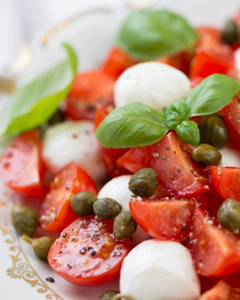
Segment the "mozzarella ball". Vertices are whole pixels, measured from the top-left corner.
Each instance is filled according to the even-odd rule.
[[[180,243],[154,240],[149,240],[143,242],[133,249],[123,261],[120,278],[120,290],[122,294],[131,296],[136,300],[144,300],[148,299],[153,300],[196,300],[200,295],[200,285],[197,274],[194,269],[192,258],[188,250],[183,246]]]
[[[120,76],[115,85],[114,94],[116,108],[132,103],[141,103],[149,106],[159,111],[161,111],[163,107],[169,107],[176,99],[184,99],[190,89],[190,82],[186,75],[177,69],[163,63],[157,62],[147,62],[145,63],[141,63],[128,69]]]
[[[240,168],[240,151],[239,151],[227,146],[225,146],[225,147],[218,151],[222,154],[221,167],[235,167]]]
[[[55,174],[72,161],[81,167],[95,180],[97,184],[101,183],[105,179],[106,173],[105,168],[101,160],[101,149],[95,136],[93,123],[89,121],[70,122],[70,121],[54,125],[47,130],[43,142],[43,159],[50,171]]]
[[[114,199],[119,202],[122,206],[123,210],[130,211],[129,202],[131,198],[131,193],[128,187],[128,184],[131,177],[131,175],[123,175],[118,177],[114,178],[105,184],[99,192],[98,197],[98,198],[109,197]],[[133,246],[137,244],[138,244],[144,240],[148,239],[151,237],[139,226],[138,225],[137,231],[133,234],[132,239],[132,244]]]

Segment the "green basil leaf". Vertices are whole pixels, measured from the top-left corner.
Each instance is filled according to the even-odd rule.
[[[186,101],[188,105],[191,109],[190,110],[189,117],[212,114],[220,110],[228,104],[229,104],[233,96],[237,94],[240,90],[240,83],[233,79],[224,75],[216,74],[208,77],[200,84],[191,90],[188,94]]]
[[[171,129],[176,129],[174,128],[187,118],[190,110],[187,104],[184,100],[180,99],[182,100],[177,100],[173,102],[170,108],[163,108],[163,118],[166,125]]]
[[[136,11],[129,15],[121,27],[116,40],[117,44],[124,50],[132,56],[142,60],[146,60],[158,58],[162,56],[169,55],[185,50],[191,50],[197,38],[197,34],[194,28],[181,16],[167,10],[160,10],[157,9],[153,10],[144,10]]]
[[[35,128],[49,119],[57,109],[61,101],[65,98],[68,93],[77,70],[77,57],[71,46],[67,44],[62,44],[67,54],[67,58],[37,78],[15,93],[6,107],[3,115],[0,120],[0,135],[9,135],[18,134],[31,129]]]
[[[158,141],[165,136],[168,130],[163,121],[162,117],[160,113],[154,109],[147,106],[139,103],[135,103],[114,109],[104,120],[98,128],[96,132],[97,137],[103,147],[112,148],[124,148],[131,147],[144,146],[152,144]]]
[[[190,144],[195,146],[199,144],[200,140],[200,136],[199,129],[197,125],[194,121],[183,121],[182,123],[175,128],[175,130],[180,140],[185,143]]]

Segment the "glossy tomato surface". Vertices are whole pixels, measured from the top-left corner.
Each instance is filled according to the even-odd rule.
[[[83,191],[93,192],[91,193],[97,194],[97,188],[94,182],[88,174],[82,169],[74,164],[70,164],[61,171],[54,179],[51,184],[50,191],[46,196],[45,200],[42,204],[40,211],[40,217],[41,227],[45,230],[51,232],[60,232],[74,220],[78,217],[73,211],[70,204],[69,200],[72,194],[76,194]]]
[[[236,299],[238,298],[235,298],[232,291],[231,292],[231,287],[225,282],[221,280],[210,290],[203,294],[199,299],[200,300],[234,300],[234,298]]]
[[[45,191],[43,184],[43,166],[40,153],[41,147],[40,137],[39,136],[38,131],[34,130],[21,135],[8,147],[7,147],[2,156],[1,163],[1,172],[6,185],[12,189],[17,193],[25,197],[32,198],[40,198],[44,197]]]
[[[119,241],[114,237],[113,230],[113,220],[104,220],[106,221],[97,220],[94,215],[83,218],[79,218],[76,220],[63,231],[59,239],[55,241],[50,250],[48,257],[48,261],[52,269],[61,276],[71,283],[83,286],[92,286],[104,284],[110,281],[119,275],[122,262],[124,258],[130,250],[130,237]]]
[[[161,57],[161,58],[156,60],[156,61],[164,63],[178,69],[186,74],[190,73],[189,72],[190,62],[190,54],[189,54],[186,52],[181,52],[174,55]]]

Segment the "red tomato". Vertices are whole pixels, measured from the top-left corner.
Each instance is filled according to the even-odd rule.
[[[77,75],[74,81],[70,92],[66,100],[66,115],[75,120],[79,120],[84,119],[89,120],[93,120],[95,116],[96,108],[104,106],[113,103],[113,89],[115,82],[115,80],[106,74],[100,71],[89,71]]]
[[[25,197],[32,198],[41,198],[44,196],[43,177],[43,166],[42,161],[40,156],[41,144],[40,138],[37,130],[20,135],[9,147],[7,147],[2,156],[0,168],[6,185],[12,189],[17,193]]]
[[[178,69],[186,74],[188,74],[190,65],[190,55],[186,52],[180,52],[180,53],[170,56],[165,56],[158,59],[156,61],[164,63]]]
[[[162,240],[183,241],[187,239],[189,232],[190,223],[191,219],[191,215],[194,209],[194,201],[190,200],[180,199],[182,200],[170,199],[172,200],[160,199],[162,200],[146,201],[130,201],[130,209],[133,217],[138,224],[152,237],[156,239]]]
[[[207,195],[207,209],[206,209],[209,214],[213,217],[217,217],[217,214],[220,207],[224,200],[219,194],[214,187],[215,186],[211,186],[210,189],[209,193]],[[204,210],[203,208],[202,210]]]
[[[201,176],[200,175],[197,167],[192,160],[188,152],[190,148],[179,140],[174,132],[169,132],[162,140],[155,144],[150,147],[152,156],[151,161],[151,167],[157,171],[159,184],[171,195],[176,196],[193,196],[202,194],[206,193],[210,189],[206,183],[206,179]]]
[[[232,290],[231,292],[231,288],[228,284],[221,280],[209,291],[203,294],[199,299],[200,300],[232,300],[234,299],[233,294]]]
[[[232,168],[228,167],[224,168],[218,167],[211,167],[212,177],[213,182],[214,186],[221,197],[225,200],[228,198],[232,198],[238,201],[240,201],[240,169],[238,168]]]
[[[193,88],[202,82],[204,79],[203,77],[197,77],[193,78],[190,82],[191,86],[191,88]]]
[[[193,230],[190,234],[191,239],[188,245],[195,261],[197,270],[201,275],[205,276],[214,277],[218,277],[225,276],[240,270],[240,240],[230,232],[219,228],[213,225],[213,222],[200,210],[196,208],[193,218]]]
[[[51,184],[51,188],[49,193],[46,197],[41,207],[40,212],[40,219],[41,227],[45,230],[51,232],[60,232],[68,225],[78,217],[73,211],[71,207],[70,202],[68,201],[72,194],[76,194],[83,191],[93,192],[91,193],[97,194],[97,189],[95,183],[87,173],[79,167],[74,164],[70,164],[61,171],[54,179]]]
[[[104,63],[102,67],[102,71],[108,75],[116,79],[128,68],[132,66],[137,63],[138,63],[138,61],[128,56],[128,54],[119,48],[115,47],[110,51],[109,55]]]
[[[71,283],[83,286],[93,286],[107,283],[119,275],[122,262],[124,258],[128,253],[130,249],[130,237],[119,241],[114,237],[113,230],[113,220],[105,220],[101,221],[96,219],[95,216],[89,216],[84,218],[79,218],[76,220],[63,231],[59,239],[55,241],[50,250],[48,257],[48,261],[52,269],[58,274]]]
[[[235,96],[231,102],[228,106],[224,108],[224,121],[227,126],[229,130],[230,142],[233,146],[240,150],[240,93],[239,95]]]

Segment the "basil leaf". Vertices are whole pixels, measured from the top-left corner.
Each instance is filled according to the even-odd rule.
[[[197,33],[183,17],[167,10],[156,10],[144,10],[136,11],[129,15],[121,27],[116,40],[117,44],[124,50],[132,56],[141,60],[146,60],[158,58],[162,56],[169,55],[185,50],[191,50],[197,38]]]
[[[191,90],[188,94],[186,101],[188,105],[191,109],[190,110],[189,117],[212,114],[220,110],[228,104],[229,104],[233,96],[237,94],[240,90],[240,83],[230,77],[218,74],[216,74],[208,77],[200,84]]]
[[[187,118],[190,110],[187,104],[184,100],[180,99],[182,100],[177,100],[173,102],[170,108],[163,108],[163,118],[166,125],[171,129],[175,129],[175,127]]]
[[[200,140],[200,136],[199,129],[197,125],[194,121],[183,121],[182,123],[175,128],[175,130],[180,140],[185,143],[190,144],[195,146],[199,144]]]
[[[13,95],[5,109],[4,114],[1,118],[0,123],[0,135],[10,135],[17,134],[35,128],[49,119],[57,109],[60,103],[68,93],[72,82],[77,71],[77,57],[71,46],[67,44],[62,44],[67,54],[67,58],[55,66],[50,70],[41,75]]]
[[[135,103],[114,109],[104,120],[98,128],[96,132],[97,137],[103,147],[112,148],[123,148],[140,146],[144,146],[152,144],[160,140],[167,133],[168,129],[165,125],[162,118],[161,114],[157,111],[145,105],[139,103]]]

